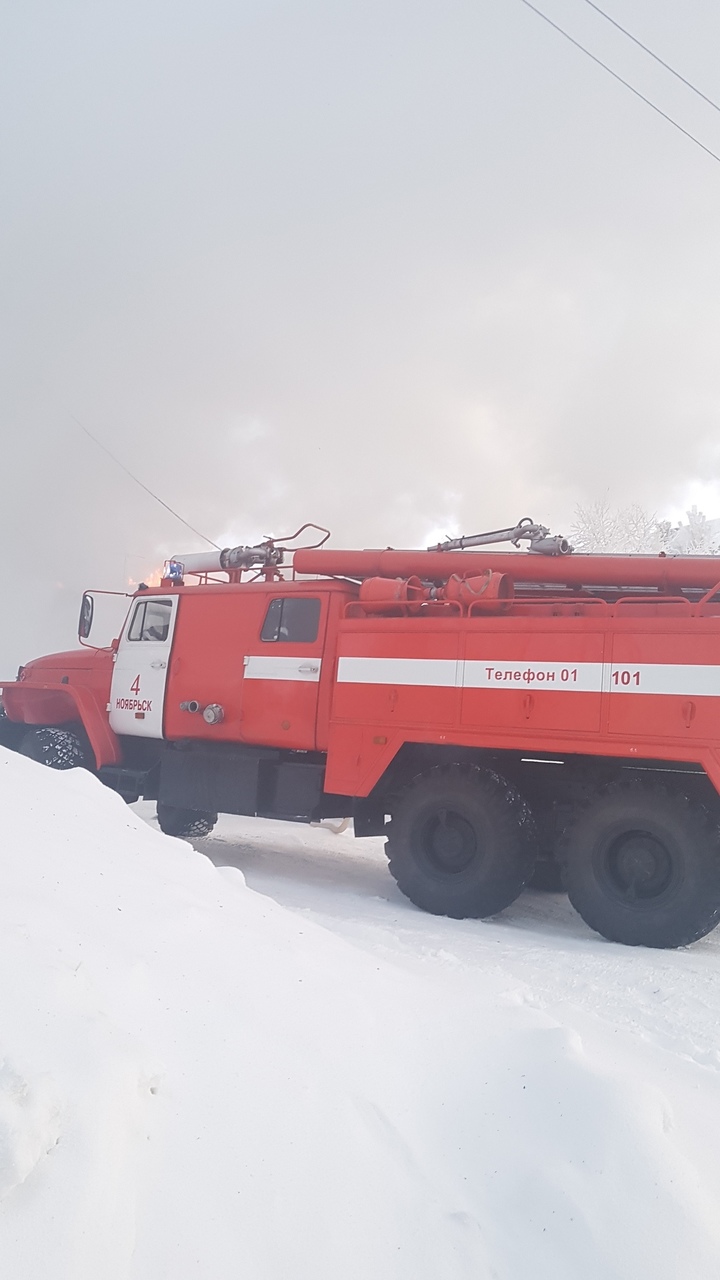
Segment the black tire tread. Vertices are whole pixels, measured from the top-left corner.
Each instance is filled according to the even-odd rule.
[[[386,848],[390,871],[402,892],[418,906],[433,913],[458,918],[481,918],[498,913],[513,902],[530,879],[534,867],[537,847],[535,827],[529,807],[516,789],[497,773],[474,765],[452,763],[433,767],[415,776],[389,803],[391,817]],[[451,801],[454,794],[464,801],[480,801],[492,814],[493,838],[500,855],[494,857],[489,883],[467,884],[459,876],[455,882],[441,886],[431,883],[416,863],[408,842],[408,824],[417,805],[425,801],[435,791],[439,801]]]
[[[157,802],[157,818],[159,827],[165,834],[184,839],[202,838],[210,834],[218,819],[218,814],[210,812],[180,808]]]
[[[49,726],[31,729],[20,742],[19,752],[38,763],[62,771],[74,768],[88,767],[88,754],[78,734],[65,728]]]
[[[663,782],[635,779],[615,779],[600,788],[583,802],[575,805],[560,835],[555,852],[571,904],[591,928],[610,940],[632,945],[671,948],[688,945],[707,935],[720,923],[720,811],[687,794],[679,781]],[[578,858],[577,842],[594,816],[606,803],[614,801],[645,805],[655,818],[664,813],[683,825],[688,843],[696,853],[702,876],[702,891],[680,906],[673,919],[651,921],[648,913],[638,912],[636,923],[612,921],[612,911],[606,911],[587,891],[584,868]]]

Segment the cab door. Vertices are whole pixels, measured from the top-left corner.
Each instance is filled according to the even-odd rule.
[[[167,677],[178,606],[178,596],[169,594],[155,597],[147,596],[136,599],[123,632],[115,659],[111,687],[109,721],[116,734],[163,738],[163,712]]]
[[[269,600],[257,639],[243,656],[243,741],[303,750],[315,750],[319,689],[328,612],[328,596],[309,590],[301,594],[296,589],[283,595],[281,587]]]

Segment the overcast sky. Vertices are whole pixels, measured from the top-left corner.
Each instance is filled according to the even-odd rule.
[[[576,505],[606,495],[614,505],[636,500],[666,516],[694,501],[720,515],[720,167],[515,0],[55,0],[3,0],[0,32],[2,487],[3,676],[36,653],[73,645],[79,592],[86,586],[122,587],[174,553],[204,546],[130,480],[79,430],[76,417],[190,522],[222,545],[290,531],[308,518],[331,527],[334,545],[422,545],[431,531],[477,531],[529,515],[567,533]],[[720,6],[710,0],[604,0],[614,16],[720,103]],[[720,117],[604,22],[583,0],[539,0],[540,7],[720,154]]]

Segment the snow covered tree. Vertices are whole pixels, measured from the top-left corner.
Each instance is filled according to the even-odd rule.
[[[625,508],[613,509],[605,497],[587,506],[577,506],[575,522],[571,532],[571,540],[577,552],[594,553],[656,553],[663,549],[665,529],[655,516],[647,513],[637,504],[632,504]]]
[[[720,519],[709,519],[694,506],[687,512],[688,522],[676,525],[647,512],[638,503],[615,509],[604,498],[585,506],[579,505],[576,509],[575,522],[571,532],[571,540],[576,550],[581,553],[629,554],[634,553],[656,554],[663,551],[670,555],[697,555],[720,554]]]
[[[720,553],[720,519],[709,519],[694,506],[687,513],[688,521],[687,525],[681,523],[673,530],[667,546],[668,551],[677,554],[702,555],[716,555]]]

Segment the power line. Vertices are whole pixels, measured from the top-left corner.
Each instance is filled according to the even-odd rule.
[[[591,0],[583,0],[587,4],[663,67],[717,111],[720,112],[720,105],[706,95],[654,52],[607,13]]]
[[[712,158],[720,164],[720,156],[707,146],[633,86],[555,22],[550,17],[527,0],[519,0],[530,9],[594,62],[601,67],[638,98],[645,103]]]
[[[105,453],[138,485],[187,528],[196,535],[220,551],[217,544],[195,528],[155,493],[125,466],[101,441],[97,439],[89,429],[80,422],[74,414],[70,413],[70,417],[83,432]]]

